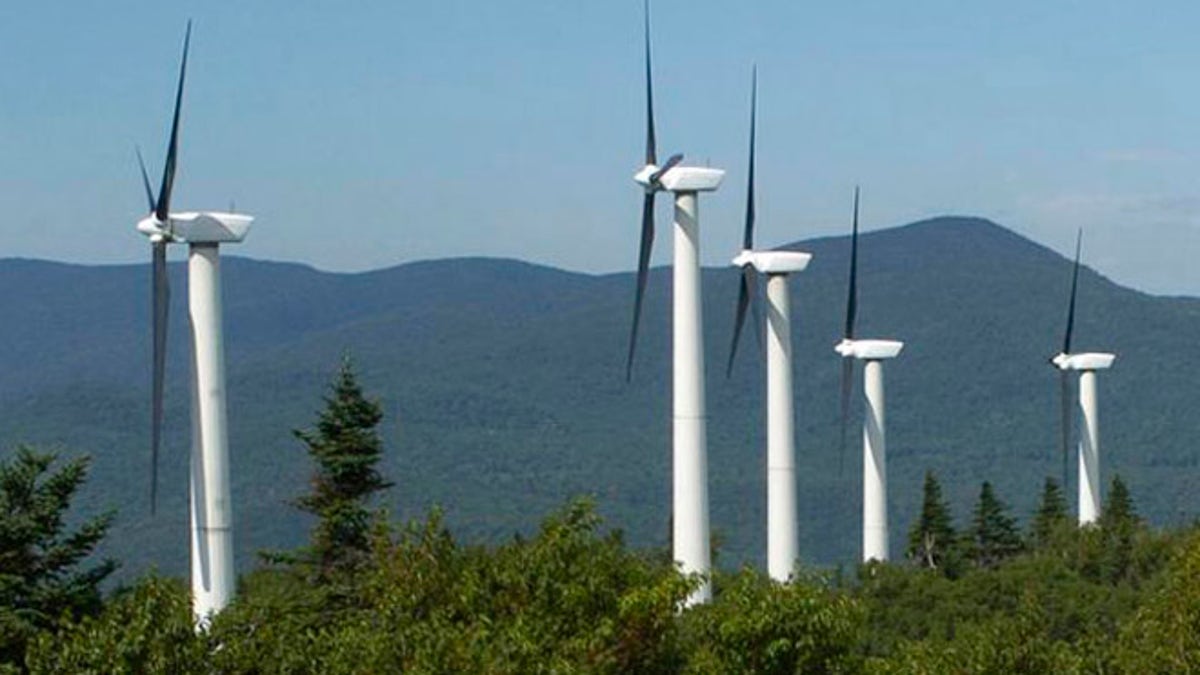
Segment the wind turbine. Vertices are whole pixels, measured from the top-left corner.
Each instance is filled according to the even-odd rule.
[[[859,190],[855,187],[847,309],[843,339],[834,348],[843,358],[841,398],[843,447],[848,416],[854,365],[854,360],[864,361],[864,390],[866,402],[863,426],[863,561],[887,561],[889,557],[888,540],[885,413],[884,385],[882,361],[898,356],[903,347],[903,342],[891,340],[855,339],[854,331],[857,309],[857,269]]]
[[[788,275],[805,269],[812,257],[809,253],[793,251],[753,250],[753,232],[755,216],[754,179],[757,77],[755,68],[752,83],[749,161],[746,209],[742,252],[731,262],[742,269],[733,335],[727,367],[727,375],[731,373],[748,307],[756,291],[756,272],[767,275],[767,315],[768,333],[767,356],[768,431],[767,467],[768,523],[768,572],[772,579],[784,582],[788,580],[799,557],[795,463],[793,385]]]
[[[191,30],[190,20],[185,35],[169,143],[160,190],[155,198],[139,150],[138,159],[151,213],[137,223],[137,230],[149,238],[152,246],[153,325],[152,462],[151,498],[153,511],[156,500],[157,462],[161,438],[166,333],[169,291],[166,270],[166,245],[173,243],[188,244],[189,314],[193,343],[192,445],[190,475],[191,570],[193,610],[199,624],[203,626],[229,603],[235,589],[227,432],[218,248],[220,243],[237,243],[246,236],[253,218],[247,215],[218,212],[172,212],[170,208],[177,165],[180,116]]]
[[[707,446],[699,251],[698,193],[716,191],[725,173],[718,169],[680,166],[682,154],[674,155],[658,166],[654,123],[651,69],[649,7],[645,2],[645,60],[647,120],[645,165],[633,177],[644,190],[642,221],[637,280],[626,370],[626,380],[631,378],[640,317],[654,236],[654,197],[659,190],[674,193],[673,328],[673,556],[685,574],[702,574],[703,583],[687,600],[688,606],[711,600],[711,563],[707,481]]]
[[[1101,488],[1099,472],[1099,443],[1096,371],[1110,368],[1117,355],[1110,353],[1087,352],[1075,354],[1071,351],[1080,263],[1082,232],[1081,228],[1077,234],[1076,248],[1066,326],[1062,351],[1050,360],[1060,371],[1061,413],[1061,450],[1063,466],[1063,486],[1066,487],[1070,423],[1070,398],[1069,371],[1079,371],[1079,405],[1082,423],[1078,454],[1078,517],[1080,526],[1092,523],[1099,517],[1101,506]]]

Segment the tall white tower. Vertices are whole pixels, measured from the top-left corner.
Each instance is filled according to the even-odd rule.
[[[153,329],[152,460],[154,468],[151,483],[152,509],[156,498],[157,460],[161,436],[163,387],[169,288],[166,270],[166,247],[175,242],[189,245],[189,313],[193,347],[192,416],[192,447],[190,467],[191,576],[194,614],[201,628],[230,602],[235,588],[233,554],[228,439],[221,304],[219,244],[242,242],[253,220],[249,215],[219,212],[170,212],[178,154],[179,129],[191,27],[189,22],[184,44],[172,124],[162,182],[156,198],[139,151],[138,158],[150,211],[135,227],[151,240],[153,255]]]
[[[660,177],[661,188],[674,193],[673,330],[673,411],[672,417],[673,459],[673,556],[685,574],[700,573],[706,580],[688,599],[688,604],[704,603],[711,599],[711,563],[707,460],[707,421],[699,235],[698,193],[716,191],[725,173],[717,169],[675,166]],[[649,186],[648,177],[655,172],[644,169],[634,179]]]
[[[812,257],[810,253],[790,251],[744,251],[732,261],[735,266],[751,265],[757,272],[767,275],[767,400],[768,416],[767,481],[767,548],[768,572],[771,578],[783,582],[788,581],[799,558],[795,444],[795,424],[790,299],[788,284],[789,275],[805,270]]]
[[[863,561],[887,561],[889,557],[889,536],[887,506],[886,433],[883,361],[897,357],[903,347],[903,342],[888,340],[843,340],[834,349],[845,358],[853,358],[864,362],[864,390],[866,403],[863,426]]]
[[[1079,410],[1081,417],[1081,430],[1078,448],[1078,519],[1080,526],[1096,522],[1101,512],[1100,445],[1096,380],[1096,371],[1110,369],[1116,357],[1113,353],[1081,353],[1077,354],[1058,354],[1052,362],[1063,371],[1079,371]]]

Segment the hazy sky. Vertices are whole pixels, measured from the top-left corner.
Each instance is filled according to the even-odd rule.
[[[644,152],[640,0],[255,2],[56,2],[0,3],[0,255],[101,263],[149,260],[149,246],[132,228],[145,209],[132,148],[140,142],[156,181],[161,168],[184,23],[195,19],[175,207],[225,209],[231,200],[259,220],[236,254],[308,263],[329,270],[364,270],[418,259],[466,255],[510,256],[582,271],[629,270],[635,265],[640,195],[631,178]],[[701,202],[704,260],[724,264],[737,250],[744,193],[750,64],[760,71],[759,242],[766,245],[846,231],[853,184],[862,183],[864,225],[869,229],[950,213],[986,216],[1060,251],[1069,250],[1076,226],[1085,226],[1085,261],[1116,280],[1152,292],[1200,294],[1200,267],[1189,263],[1200,250],[1200,4],[1192,2],[844,2],[653,0],[659,152],[685,151],[690,161],[728,169],[725,186]],[[656,263],[669,259],[668,199],[662,199]]]

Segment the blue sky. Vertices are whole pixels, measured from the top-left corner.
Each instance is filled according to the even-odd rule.
[[[0,4],[0,255],[100,263],[146,261],[149,247],[132,227],[144,210],[132,147],[140,142],[155,176],[161,168],[183,27],[188,16],[195,20],[176,205],[180,209],[238,207],[259,219],[239,255],[304,262],[329,270],[364,270],[418,259],[466,255],[510,256],[595,273],[635,266],[640,195],[631,178],[642,154],[641,0],[562,0],[315,3],[262,0],[242,3],[58,2]],[[1194,38],[1200,7],[1194,3],[1031,2],[973,3],[938,1],[828,3],[653,0],[655,75],[660,149],[729,170],[726,185],[701,203],[705,262],[724,264],[738,249],[744,189],[749,73],[754,62],[760,70],[758,242],[767,245],[846,231],[853,185],[862,183],[864,223],[869,230],[947,213],[986,216],[1060,251],[1070,250],[1075,227],[1085,226],[1085,259],[1113,279],[1151,292],[1200,294],[1200,266],[1189,264],[1200,248],[1200,50]],[[663,226],[655,263],[667,261],[670,241]],[[664,198],[659,223],[670,218]]]

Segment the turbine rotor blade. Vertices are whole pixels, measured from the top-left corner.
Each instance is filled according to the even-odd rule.
[[[755,148],[756,112],[757,70],[755,66],[752,72],[752,87],[751,110],[749,150],[747,198],[743,239],[743,250],[753,250],[753,232],[755,217],[754,188],[755,178]]]
[[[757,282],[758,277],[757,272],[748,276],[748,281],[751,317],[754,330],[756,345],[760,354],[765,352],[763,331],[764,321],[763,313],[760,304]]]
[[[135,152],[140,170],[142,180],[148,203],[148,211],[153,212],[156,207],[154,194],[150,182],[141,151],[139,147],[135,145]]]
[[[1065,354],[1070,354],[1074,323],[1077,292],[1077,286],[1080,263],[1082,228],[1077,231],[1077,238],[1075,250],[1075,257],[1072,275],[1072,280],[1068,311],[1067,321],[1062,352]]]
[[[843,336],[847,341],[854,338],[857,307],[857,269],[859,207],[860,191],[856,185],[854,195],[850,263],[846,312]],[[839,477],[844,469],[847,433],[850,411],[850,400],[853,388],[854,362],[853,357],[843,356],[840,397],[841,419],[840,424]]]
[[[858,236],[859,189],[856,185],[854,197],[850,265],[848,288],[847,310],[843,338],[853,339],[857,308],[857,270]]]
[[[749,265],[744,265],[740,276],[739,291],[737,301],[733,335],[727,363],[726,374],[727,378],[731,376],[732,370],[748,308],[750,303],[750,286],[754,272],[753,268]]]
[[[153,345],[151,459],[151,473],[150,494],[152,515],[156,512],[158,459],[162,436],[166,346],[169,299],[169,284],[167,272],[166,250],[167,244],[164,240],[153,243],[152,279]]]
[[[740,276],[733,335],[727,365],[726,376],[730,378],[748,308],[754,295],[755,270],[751,264],[742,265],[742,272]],[[752,72],[752,85],[747,194],[743,242],[743,250],[753,250],[754,203],[755,110],[756,102],[756,66]],[[758,329],[758,317],[754,328]],[[759,340],[761,344],[761,331]]]
[[[184,88],[191,29],[190,19],[186,30],[177,89],[170,137],[162,181],[155,210],[155,216],[160,223],[166,223],[168,218],[173,186],[176,170],[178,150],[178,139],[182,99]]]
[[[648,192],[644,195],[641,236],[632,326],[630,336],[627,359],[626,376],[627,381],[631,381],[633,362],[636,346],[640,318],[648,275],[650,259],[654,237],[654,192]]]
[[[648,279],[649,266],[654,236],[654,193],[662,176],[682,160],[682,155],[674,155],[649,177],[649,188],[644,196],[637,276],[632,322],[628,349],[626,369],[626,382],[631,380],[641,313]],[[646,108],[646,141],[645,164],[649,166],[657,166],[657,152],[653,105],[653,91],[650,28],[649,0],[644,0],[644,44],[645,66]]]
[[[649,177],[649,181],[652,186],[657,186],[662,176],[681,162],[684,157],[682,153],[672,155],[672,156]]]
[[[853,357],[843,357],[840,398],[840,409],[841,413],[839,457],[839,476],[841,476],[844,470],[851,397],[853,388],[854,362]]]
[[[656,140],[653,109],[653,100],[651,64],[650,29],[649,0],[644,1],[644,35],[645,57],[646,102],[647,110],[647,125],[645,165],[657,165],[656,152]]]
[[[1070,412],[1072,405],[1072,399],[1068,371],[1062,370],[1060,374],[1060,390],[1061,408],[1060,431],[1060,446],[1062,466],[1062,487],[1065,492],[1067,488],[1068,471],[1071,429],[1071,417]]]

